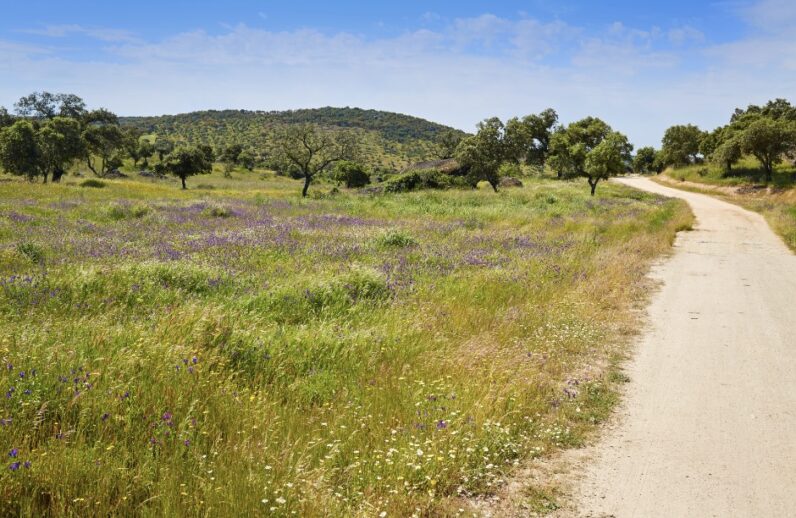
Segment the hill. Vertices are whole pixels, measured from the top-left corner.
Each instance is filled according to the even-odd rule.
[[[182,114],[145,117],[122,117],[121,124],[137,127],[146,133],[170,138],[188,143],[209,144],[217,148],[239,143],[261,153],[267,146],[270,137],[276,128],[290,124],[313,123],[329,128],[356,132],[362,144],[364,159],[371,166],[399,170],[414,162],[433,158],[434,140],[441,132],[454,129],[421,118],[389,112],[356,108],[326,108],[283,111],[209,110]]]

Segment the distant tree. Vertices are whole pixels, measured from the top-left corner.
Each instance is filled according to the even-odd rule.
[[[254,169],[256,162],[256,158],[253,153],[249,150],[243,150],[239,155],[238,153],[237,161],[239,164],[249,171],[251,171]]]
[[[591,188],[591,195],[594,196],[599,180],[606,180],[611,177],[625,172],[627,165],[630,161],[633,146],[628,141],[627,137],[617,132],[612,132],[586,155],[584,173]]]
[[[212,146],[206,144],[202,144],[197,147],[204,153],[206,161],[212,164],[216,159],[215,151]]]
[[[143,135],[143,131],[134,127],[127,127],[122,130],[123,139],[122,142],[122,147],[127,154],[133,161],[133,165],[137,166],[139,161],[143,158],[141,154],[141,138]]]
[[[85,155],[85,143],[82,138],[80,122],[74,118],[57,116],[41,124],[37,134],[37,139],[41,164],[41,173],[46,184],[49,175],[54,182],[59,182],[69,165]]]
[[[237,165],[239,161],[240,156],[243,151],[243,146],[240,144],[233,144],[226,147],[221,154],[220,159],[221,162],[228,163],[233,165]]]
[[[793,151],[796,146],[796,131],[792,122],[785,120],[776,120],[766,117],[761,117],[748,125],[739,135],[740,150],[755,156],[761,164],[765,173],[765,182],[771,182],[774,167],[781,162],[784,154]]]
[[[31,181],[41,174],[41,159],[38,146],[36,131],[32,123],[26,120],[18,120],[13,124],[0,130],[0,163],[5,171],[11,174],[26,177]]]
[[[154,145],[154,150],[157,154],[160,162],[164,162],[164,157],[170,153],[174,150],[175,146],[174,142],[164,137],[158,136],[155,141]]]
[[[293,171],[305,180],[301,196],[306,197],[311,181],[317,174],[325,171],[338,161],[355,159],[358,153],[358,147],[352,136],[348,133],[324,131],[312,124],[301,124],[282,128],[275,136],[273,154],[275,159],[281,167]]]
[[[8,111],[5,107],[0,106],[0,128],[6,127],[12,125],[14,122],[14,118]]]
[[[513,137],[517,150],[518,156],[529,165],[544,166],[546,162],[549,151],[550,138],[558,122],[558,116],[555,110],[547,109],[537,115],[529,115],[521,119],[515,118],[508,121],[506,125],[508,133]]]
[[[700,162],[700,144],[703,138],[703,132],[696,126],[690,124],[673,126],[667,129],[663,138],[661,151],[663,160],[666,164],[676,167]]]
[[[162,163],[162,167],[166,172],[175,176],[181,179],[182,189],[187,189],[186,183],[186,179],[191,176],[202,174],[207,174],[212,172],[212,163],[208,162],[205,153],[197,147],[178,147],[168,155]]]
[[[340,183],[344,183],[347,188],[361,188],[371,183],[370,176],[364,166],[359,163],[351,161],[341,161],[334,165],[333,178]]]
[[[551,135],[547,163],[559,178],[585,176],[585,163],[588,153],[593,149],[612,132],[610,126],[600,119],[593,117],[588,117],[575,122],[564,128],[559,128]]]
[[[121,163],[119,154],[125,144],[125,136],[118,123],[118,117],[110,111],[103,109],[99,109],[87,113],[84,118],[85,128],[82,135],[85,146],[85,152],[84,156],[87,167],[96,175],[101,177],[106,175]]]
[[[48,92],[35,92],[27,96],[21,98],[15,105],[17,114],[23,117],[46,119],[50,119],[57,116],[73,118],[81,118],[86,112],[86,106],[84,101],[78,96],[71,94],[55,94]]]
[[[456,153],[456,158],[462,167],[468,169],[468,178],[471,184],[475,185],[480,181],[487,181],[496,193],[497,192],[501,176],[501,167],[505,162],[518,162],[518,149],[515,143],[516,139],[512,131],[505,126],[499,118],[494,117],[485,120],[477,125],[478,130],[475,135],[465,138],[460,144]]]
[[[446,159],[453,158],[457,148],[463,137],[462,133],[451,129],[447,129],[440,132],[436,137],[434,141],[435,147],[434,156],[439,159]]]
[[[142,166],[145,168],[149,166],[149,160],[155,152],[154,147],[150,141],[145,139],[140,139],[137,153],[142,161]]]
[[[652,172],[656,172],[656,159],[657,151],[652,147],[644,147],[639,148],[633,160],[633,172],[640,174],[647,174]]]
[[[715,149],[710,154],[710,160],[715,163],[723,167],[724,175],[731,173],[733,165],[741,158],[743,154],[739,135],[731,135],[723,138]]]

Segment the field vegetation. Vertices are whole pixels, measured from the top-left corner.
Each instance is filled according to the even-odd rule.
[[[5,177],[0,185],[0,449],[7,458],[0,475],[0,507],[9,515],[336,515],[391,516],[460,514],[468,498],[492,493],[520,461],[577,445],[610,413],[622,375],[617,369],[625,338],[636,328],[632,309],[643,297],[643,276],[651,260],[669,248],[676,231],[691,225],[686,205],[607,183],[595,199],[580,184],[537,178],[516,189],[479,189],[365,194],[321,183],[309,198],[301,199],[294,180],[258,171],[237,171],[229,178],[219,166],[181,190],[178,178],[84,179],[67,176],[59,183],[46,185]]]

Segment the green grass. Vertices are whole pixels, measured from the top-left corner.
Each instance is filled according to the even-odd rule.
[[[730,175],[725,175],[721,169],[713,165],[701,165],[667,170],[664,177],[674,179],[673,186],[717,195],[726,200],[762,214],[774,230],[792,250],[796,251],[796,168],[785,164],[778,166],[773,176],[771,184],[767,187],[763,183],[764,175],[755,159],[746,156]]]
[[[253,173],[224,178],[220,172],[191,181],[183,192],[174,180],[104,180],[104,189],[83,189],[72,176],[59,185],[0,183],[0,425],[0,452],[18,451],[0,471],[0,507],[8,515],[238,515],[392,516],[456,514],[465,497],[492,493],[522,460],[580,444],[614,406],[624,340],[636,327],[631,307],[644,297],[644,272],[652,259],[668,249],[677,229],[688,227],[692,218],[684,204],[608,184],[592,199],[583,184],[533,179],[523,189],[431,192],[371,196],[348,192],[328,196],[329,185],[317,185],[318,199],[299,199],[297,182]],[[556,504],[541,491],[531,498],[544,507]]]

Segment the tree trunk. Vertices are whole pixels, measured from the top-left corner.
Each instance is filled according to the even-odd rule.
[[[765,181],[767,184],[771,182],[773,177],[773,167],[771,163],[766,163],[764,164],[765,174]]]
[[[43,184],[47,184],[48,180],[48,173],[45,171],[43,174]]]
[[[312,176],[306,175],[305,176],[305,180],[304,185],[302,191],[302,197],[307,197],[308,191],[311,181]]]
[[[54,183],[58,183],[65,172],[62,167],[58,166],[60,167],[56,167],[54,171],[53,170],[52,181]]]
[[[588,182],[590,186],[591,190],[591,196],[595,195],[596,188],[600,178],[592,179],[592,177],[588,177]]]
[[[498,183],[495,181],[489,181],[490,186],[492,187],[495,193],[499,192],[498,191]]]
[[[183,190],[187,189],[186,184],[186,179],[183,175],[183,177],[181,177],[182,187]]]

